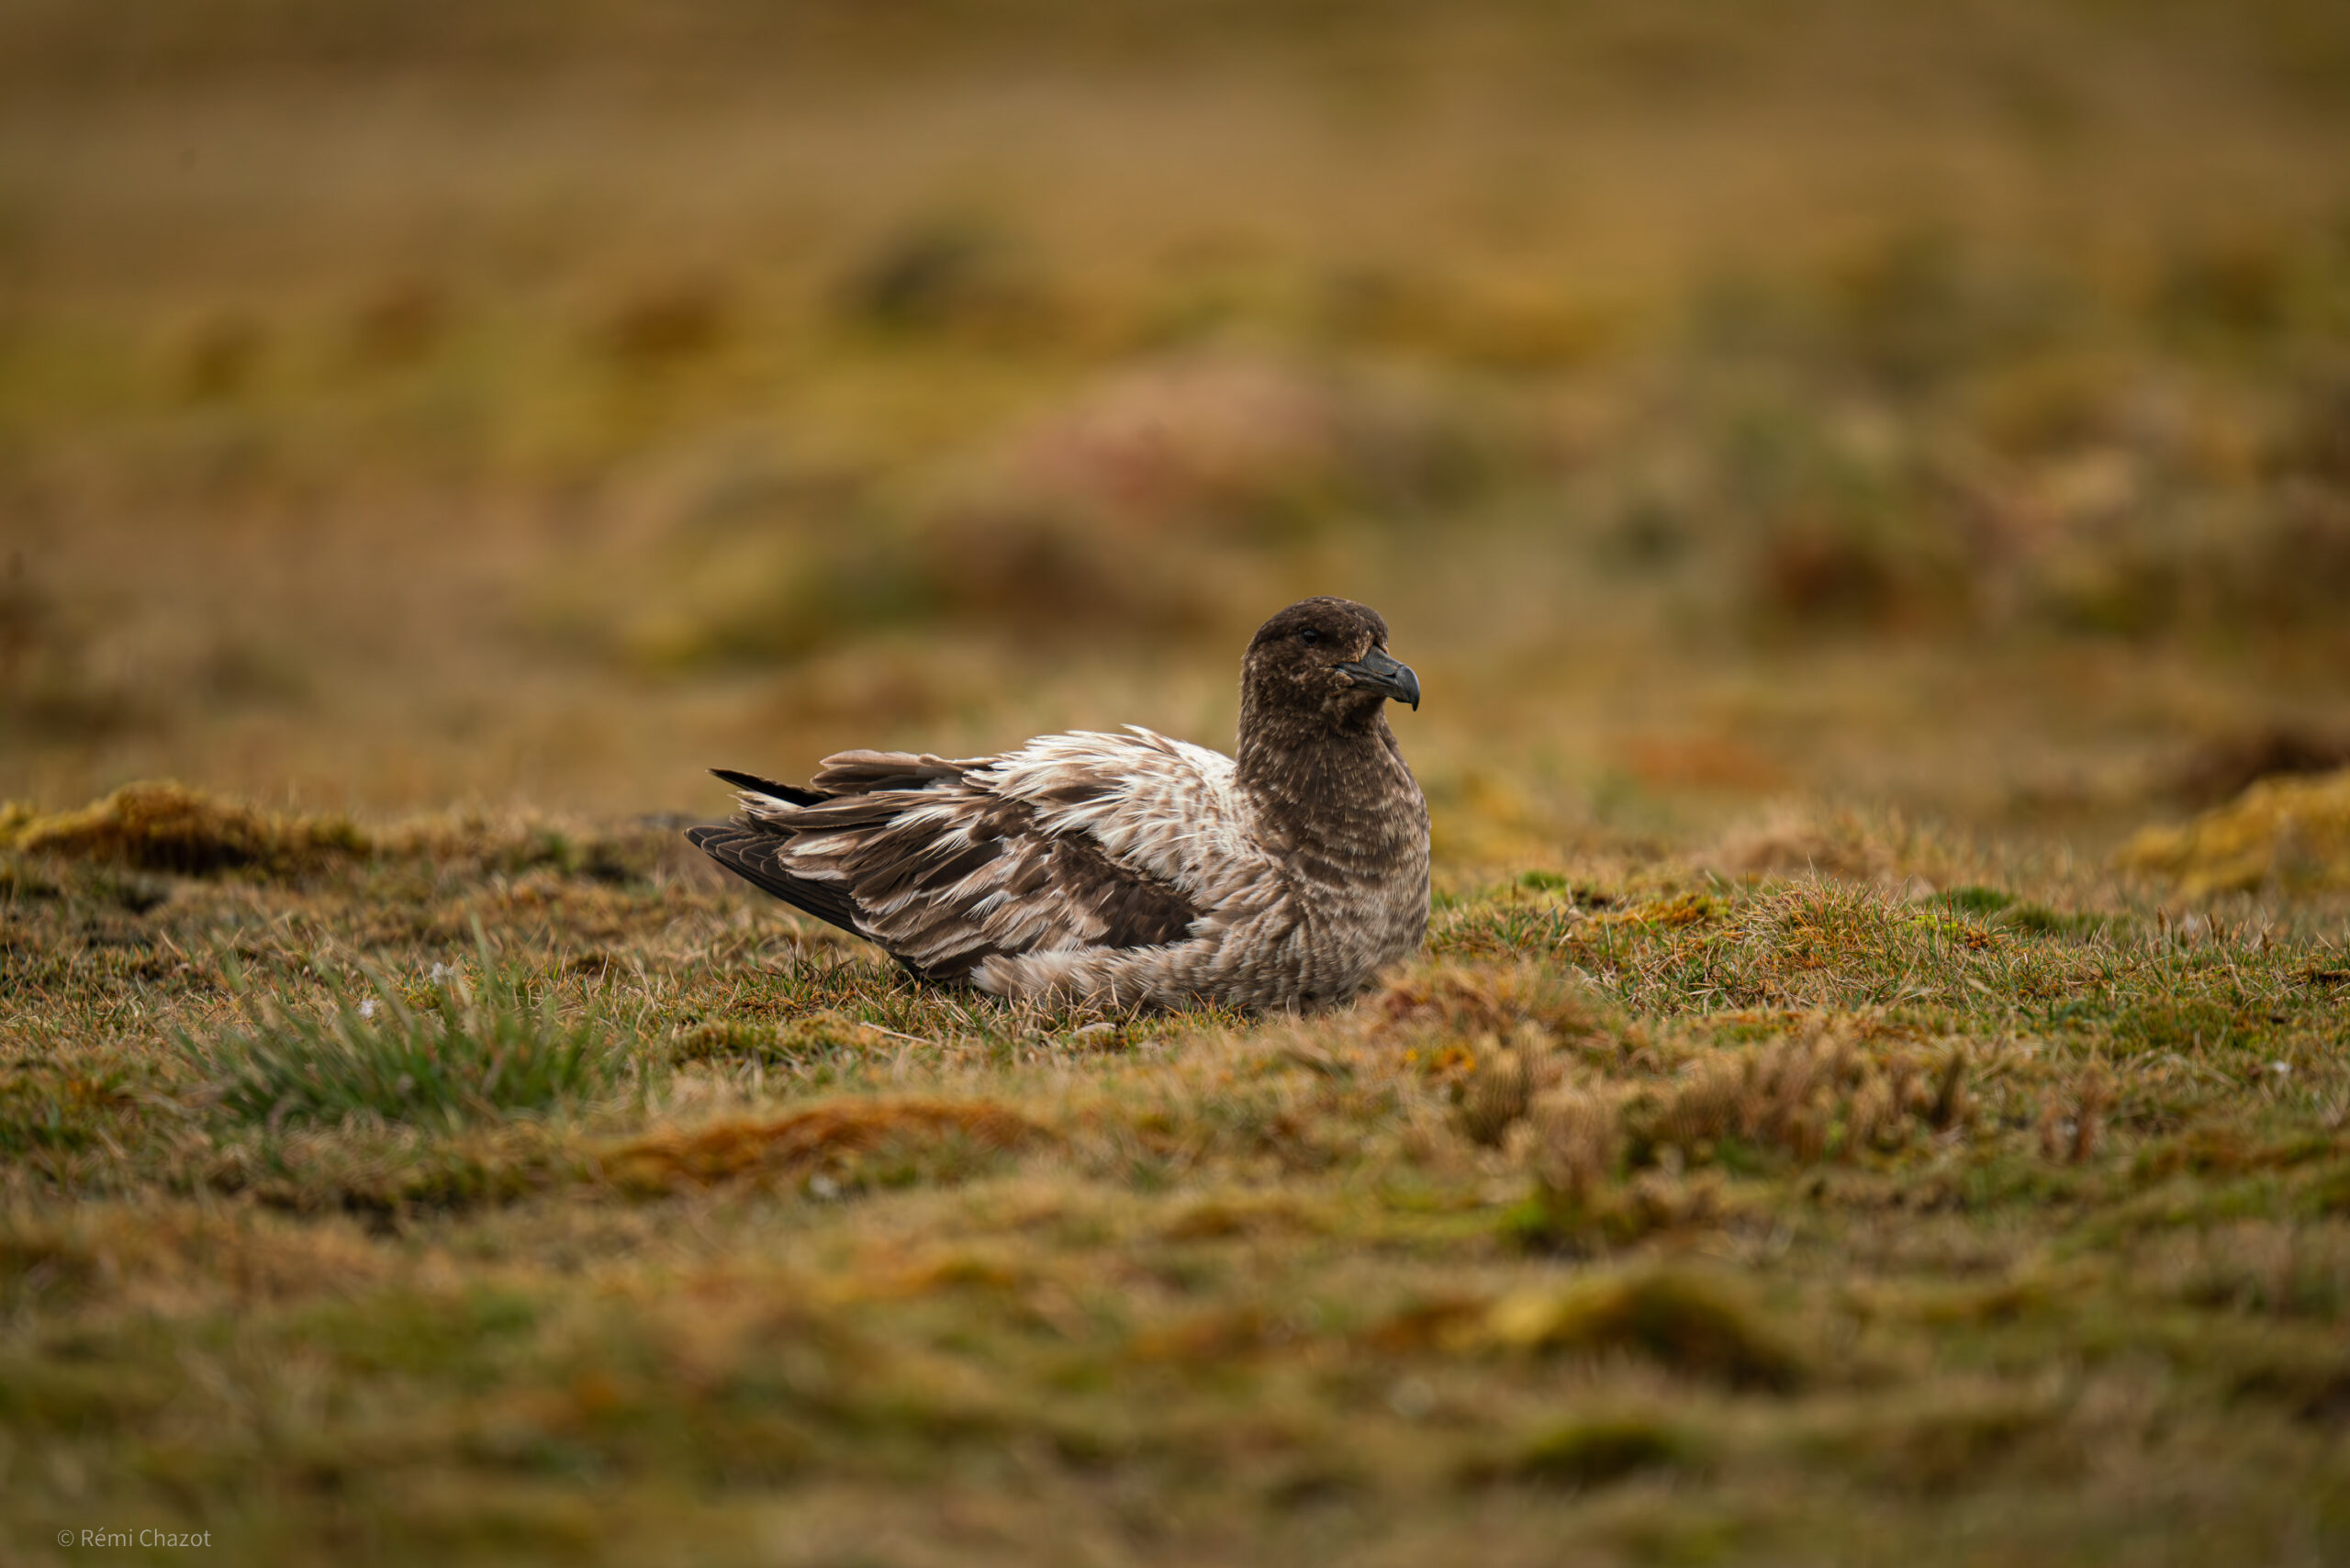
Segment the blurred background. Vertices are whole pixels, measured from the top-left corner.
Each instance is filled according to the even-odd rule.
[[[274,804],[390,812],[467,803],[619,814],[720,809],[713,763],[800,778],[826,752],[868,744],[976,754],[1046,729],[1138,722],[1227,746],[1246,635],[1291,598],[1335,591],[1380,607],[1429,699],[1398,722],[1452,860],[1543,858],[1594,834],[1674,841],[1782,807],[1856,804],[2091,848],[2273,773],[2350,760],[2350,10],[2336,0],[1755,0],[1399,3],[1190,0],[0,0],[0,795],[57,807],[162,775]]]

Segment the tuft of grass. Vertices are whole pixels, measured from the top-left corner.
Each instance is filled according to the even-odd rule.
[[[536,995],[520,969],[494,962],[485,944],[478,985],[453,969],[434,980],[423,1002],[412,1006],[395,986],[379,980],[375,996],[363,999],[334,987],[329,1010],[317,1015],[298,1013],[245,996],[247,1025],[202,1041],[182,1030],[174,1040],[208,1080],[220,1108],[240,1121],[270,1126],[303,1123],[330,1126],[368,1119],[441,1128],[513,1113],[542,1113],[608,1092],[626,1074],[635,1058],[636,1032],[593,1007],[569,1017]]]
[[[1578,1283],[1563,1290],[1537,1288],[1509,1294],[1494,1304],[1483,1325],[1483,1337],[1498,1347],[1540,1352],[1635,1351],[1685,1375],[1740,1388],[1788,1392],[1808,1381],[1810,1370],[1803,1354],[1723,1281],[1681,1270],[1660,1267]]]
[[[140,870],[196,876],[242,870],[288,876],[316,869],[335,861],[364,858],[373,852],[368,837],[346,818],[290,816],[257,811],[168,780],[129,784],[84,809],[25,820],[10,835],[11,848],[125,866]]]
[[[2233,802],[2205,812],[2182,826],[2146,828],[2123,847],[2117,858],[2121,868],[2171,878],[2190,899],[2230,890],[2251,890],[2272,885],[2310,890],[2350,885],[2350,768],[2314,778],[2277,778],[2255,783]]]

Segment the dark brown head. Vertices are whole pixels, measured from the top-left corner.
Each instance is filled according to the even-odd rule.
[[[1421,691],[1415,673],[1388,655],[1386,622],[1370,608],[1338,598],[1320,597],[1302,600],[1278,612],[1259,630],[1247,651],[1242,678],[1243,734],[1256,723],[1277,723],[1285,728],[1316,728],[1341,734],[1359,734],[1372,728],[1390,699],[1417,706]]]

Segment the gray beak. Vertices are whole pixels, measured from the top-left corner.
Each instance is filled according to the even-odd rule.
[[[1416,711],[1421,694],[1419,683],[1414,671],[1381,648],[1373,647],[1360,660],[1337,665],[1336,668],[1350,677],[1357,685],[1382,691],[1396,700],[1404,701]]]

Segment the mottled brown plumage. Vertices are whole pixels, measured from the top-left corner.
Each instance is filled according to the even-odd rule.
[[[1417,678],[1386,653],[1386,624],[1365,606],[1323,597],[1291,605],[1259,628],[1244,659],[1238,759],[1135,728],[1125,736],[1082,732],[1040,738],[1000,756],[967,759],[870,752],[833,756],[805,790],[722,770],[740,789],[744,815],[688,834],[721,863],[796,907],[879,944],[917,976],[1002,995],[1062,997],[1122,1007],[1311,1008],[1350,998],[1424,939],[1427,912],[1429,819],[1384,713],[1390,698],[1418,705]]]

